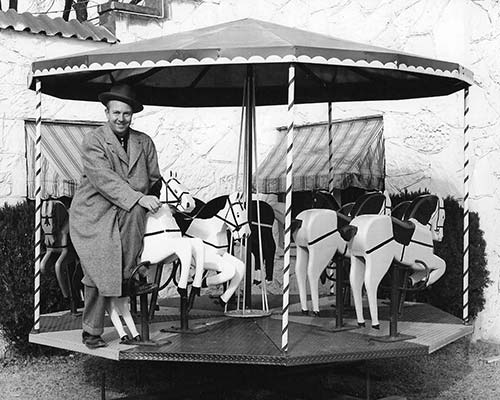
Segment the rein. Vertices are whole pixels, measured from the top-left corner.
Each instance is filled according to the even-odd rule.
[[[149,232],[144,234],[144,237],[152,236],[164,233],[181,232],[181,230],[179,229],[164,229],[162,230],[155,231],[153,232]]]

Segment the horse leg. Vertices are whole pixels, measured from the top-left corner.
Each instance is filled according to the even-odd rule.
[[[244,276],[245,272],[245,265],[242,261],[235,257],[227,253],[226,253],[221,257],[225,264],[232,264],[235,270],[234,277],[230,281],[224,293],[220,297],[223,302],[227,303],[231,297],[235,292],[239,286]]]
[[[205,269],[218,271],[218,273],[214,275],[208,276],[206,280],[207,285],[216,285],[221,284],[230,280],[235,276],[236,272],[236,268],[235,263],[226,262],[224,257],[214,253],[209,255],[207,253],[206,256]],[[227,254],[225,252],[224,256]]]
[[[263,245],[263,249],[265,265],[266,275],[265,279],[270,282],[273,280],[274,266],[274,259],[276,251],[276,244],[275,244],[271,229],[266,229],[267,237]]]
[[[387,252],[383,253],[384,248],[381,248],[377,257],[370,255],[366,257],[365,274],[365,278],[364,280],[372,322],[372,327],[375,329],[379,329],[380,325],[378,318],[377,289],[382,279],[389,269],[393,260],[393,252]]]
[[[336,251],[335,247],[333,253],[331,251],[333,246],[323,247],[318,246],[321,242],[310,248],[309,255],[309,260],[307,268],[307,273],[310,287],[313,312],[317,316],[319,316],[319,281],[321,273],[323,272]]]
[[[295,274],[297,282],[302,312],[304,314],[308,314],[307,297],[306,278],[307,268],[309,253],[306,249],[300,246],[296,246],[296,251]]]
[[[121,321],[119,313],[119,298],[113,297],[107,299],[106,306],[107,311],[114,326],[118,334],[121,339],[127,336]]]
[[[63,267],[63,262],[65,259],[68,253],[68,248],[66,247],[64,248],[63,248],[60,254],[55,263],[55,272],[59,286],[64,297],[67,298],[69,297],[69,290],[67,282],[67,280],[64,275],[65,272],[63,270],[62,265]]]
[[[205,262],[205,248],[202,240],[197,238],[192,238],[194,239],[189,239],[192,246],[195,262],[195,273],[193,281],[191,290],[189,295],[188,306],[188,311],[192,308],[194,304],[194,300],[195,296],[200,296],[202,282]]]
[[[139,337],[139,332],[138,332],[134,321],[127,303],[127,297],[121,297],[119,298],[113,298],[112,300],[120,312],[124,321],[125,321],[126,325],[129,330],[132,339]]]
[[[436,255],[432,254],[432,261],[427,265],[431,270],[427,284],[427,286],[431,285],[439,279],[440,279],[443,274],[444,274],[446,269],[446,265],[445,261]]]
[[[365,320],[363,315],[362,294],[363,281],[365,272],[365,266],[364,261],[360,258],[355,256],[351,256],[350,277],[349,276],[351,288],[357,318],[358,326],[365,326]]]
[[[50,258],[53,253],[53,249],[48,247],[44,256],[41,261],[40,268],[40,270],[43,274],[45,271],[46,265]]]

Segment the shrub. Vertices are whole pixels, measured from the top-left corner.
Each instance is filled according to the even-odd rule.
[[[34,290],[34,206],[33,202],[24,202],[14,206],[6,205],[0,208],[0,299],[2,306],[0,310],[0,326],[6,339],[13,345],[15,349],[23,353],[38,351],[38,346],[28,344],[28,335],[33,326]],[[57,311],[63,308],[64,300],[58,286],[53,268],[48,267],[47,272],[41,276],[41,313]]]
[[[462,302],[463,244],[463,209],[455,199],[449,197],[445,199],[446,216],[444,227],[444,236],[442,242],[435,242],[435,254],[445,260],[447,268],[444,276],[434,284],[430,289],[414,293],[413,299],[431,304],[462,319]],[[480,220],[477,213],[471,211],[469,223],[469,317],[474,318],[483,309],[485,304],[484,289],[491,283],[489,276],[485,254],[486,243],[483,238],[483,232],[480,228]],[[403,200],[410,200],[426,192],[411,192],[397,195],[391,198],[394,206]]]

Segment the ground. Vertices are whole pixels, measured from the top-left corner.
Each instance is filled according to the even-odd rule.
[[[365,364],[349,364],[304,370],[300,369],[201,364],[179,364],[160,362],[119,362],[83,355],[60,352],[54,355],[35,358],[13,357],[0,361],[0,399],[101,399],[101,388],[104,381],[106,399],[114,399],[146,393],[170,393],[147,398],[190,399],[280,399],[341,399],[341,394],[365,398]],[[408,399],[438,399],[443,400],[472,399],[491,400],[500,398],[500,363],[487,363],[486,359],[500,354],[500,346],[480,342],[470,343],[469,339],[465,338],[426,357],[372,361],[368,364],[371,372],[371,399],[378,399],[392,395],[404,396]]]

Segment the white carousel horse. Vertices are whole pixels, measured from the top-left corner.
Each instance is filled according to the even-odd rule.
[[[443,227],[445,216],[443,200],[433,195],[423,195],[414,200],[404,214],[404,221],[384,215],[362,215],[355,218],[341,232],[342,236],[348,241],[351,263],[350,280],[358,323],[361,327],[365,325],[362,303],[362,287],[364,283],[366,289],[373,328],[378,329],[379,325],[377,301],[377,290],[380,282],[394,261],[398,262],[414,270],[413,284],[419,274],[424,276],[420,286],[426,287],[437,281],[444,274],[446,267],[445,261],[434,254],[433,241],[441,241],[443,236]],[[418,208],[426,210],[423,217],[419,217],[416,212]]]
[[[227,230],[231,232],[233,239],[239,240],[250,233],[250,227],[247,218],[247,213],[241,200],[241,193],[236,192],[229,195],[218,197],[209,201],[198,213],[195,218],[182,221],[178,225],[184,225],[185,236],[199,238],[203,240],[205,251],[205,261],[204,268],[217,274],[207,276],[206,285],[217,285],[230,281],[220,299],[223,304],[227,303],[240,284],[245,272],[245,265],[241,260],[228,253],[229,246],[227,235]],[[199,288],[193,285],[189,301],[191,307],[195,296],[200,294]],[[195,273],[195,282],[198,278]]]
[[[187,289],[189,274],[193,257],[196,270],[193,286],[201,287],[205,253],[202,239],[183,237],[170,210],[170,206],[187,213],[194,207],[194,200],[187,190],[174,176],[165,182],[166,200],[160,209],[155,213],[147,212],[146,217],[146,223],[143,247],[140,259],[140,263],[158,264],[168,263],[178,258],[180,262],[181,277],[178,283],[178,291],[181,296],[181,301],[187,301]],[[141,340],[127,305],[127,297],[116,297],[109,299],[108,312],[113,323],[121,338],[121,343],[130,344]],[[131,333],[131,338],[126,334],[119,318],[120,313]],[[148,280],[152,280],[151,275],[154,268],[148,268]]]
[[[375,214],[390,213],[391,205],[389,196],[387,192],[370,192],[360,197],[352,206],[347,208],[349,212],[347,216],[340,210],[336,211],[329,209],[311,209],[302,211],[294,221],[292,229],[296,246],[296,256],[295,271],[302,311],[305,315],[308,311],[306,280],[309,280],[313,313],[319,316],[319,278],[337,252],[347,257],[347,242],[340,236],[339,229],[348,224],[354,216],[368,213]],[[300,225],[297,230],[293,231],[296,225]]]

